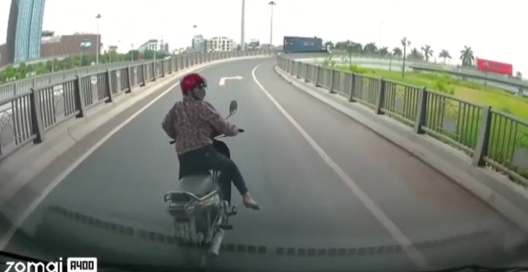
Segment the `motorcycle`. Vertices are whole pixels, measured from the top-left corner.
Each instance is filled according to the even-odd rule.
[[[237,205],[231,206],[228,200],[231,194],[230,188],[223,191],[219,184],[218,179],[221,173],[217,171],[210,170],[209,175],[202,175],[188,176],[181,179],[177,182],[176,190],[168,192],[164,195],[164,200],[167,205],[167,209],[173,220],[175,240],[178,245],[184,247],[196,247],[208,249],[208,253],[214,256],[218,256],[223,239],[225,234],[224,230],[230,230],[234,228],[229,223],[229,218],[237,214]],[[213,145],[216,150],[229,158],[231,154],[225,142],[218,140],[226,135],[219,135],[213,138]],[[227,119],[235,114],[238,107],[237,103],[234,99],[230,104],[229,111],[229,115],[225,118]],[[174,144],[175,140],[169,143]],[[244,132],[240,128],[239,132]]]

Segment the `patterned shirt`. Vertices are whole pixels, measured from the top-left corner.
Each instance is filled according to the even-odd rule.
[[[238,128],[234,125],[230,123],[218,113],[218,112],[210,103],[192,98],[188,96],[184,96],[182,101],[176,102],[170,111],[166,115],[162,123],[162,128],[170,138],[175,139],[176,152],[180,155],[212,144],[212,134],[224,134],[227,136],[234,136],[238,134]]]

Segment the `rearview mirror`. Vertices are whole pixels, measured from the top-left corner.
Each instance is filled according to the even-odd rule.
[[[236,100],[232,100],[230,103],[229,110],[229,114],[230,116],[236,113],[238,106],[238,105]]]

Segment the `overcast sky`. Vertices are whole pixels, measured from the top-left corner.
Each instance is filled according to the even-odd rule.
[[[412,41],[411,47],[420,47],[424,44],[432,45],[436,55],[442,49],[447,49],[457,60],[464,45],[471,46],[477,57],[513,63],[515,69],[528,74],[528,15],[528,2],[521,0],[456,0],[366,0],[327,0],[323,1],[297,0],[276,0],[274,16],[274,44],[280,43],[284,35],[315,36],[334,41],[348,39],[361,43],[374,42],[391,48],[397,46],[404,35]],[[162,35],[172,48],[189,46],[192,38],[194,24],[198,25],[197,32],[206,36],[229,36],[240,42],[241,0],[196,0],[190,1],[157,0],[47,0],[43,27],[59,34],[69,34],[75,32],[97,32],[96,14],[101,14],[100,31],[104,45],[117,44],[121,50],[128,50],[132,43],[138,45],[149,39],[160,39]],[[269,0],[246,0],[246,41],[254,37],[264,43],[269,43],[270,15]],[[10,0],[0,0],[0,36],[5,38]]]

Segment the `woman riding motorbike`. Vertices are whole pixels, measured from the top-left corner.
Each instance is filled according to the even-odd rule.
[[[206,94],[206,79],[197,73],[192,73],[183,77],[180,83],[183,96],[182,101],[177,101],[165,117],[162,123],[162,127],[166,134],[175,141],[176,150],[180,164],[180,179],[186,176],[208,174],[210,169],[221,172],[219,184],[223,191],[230,191],[232,181],[242,196],[244,206],[253,209],[259,209],[259,205],[251,197],[241,174],[236,164],[230,159],[215,150],[212,139],[215,135],[224,134],[228,136],[236,136],[239,131],[237,127],[224,119],[211,104],[203,100]]]

